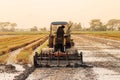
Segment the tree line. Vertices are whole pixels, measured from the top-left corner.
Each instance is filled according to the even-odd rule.
[[[6,22],[0,22],[0,31],[4,32],[8,31],[6,32],[11,31],[13,31],[11,32],[15,31],[15,27],[18,25],[16,23]]]
[[[91,25],[87,28],[83,28],[81,25],[81,23],[75,23],[71,21],[70,20],[69,24],[72,24],[72,26],[71,30],[74,31],[120,31],[120,19],[111,19],[105,24],[99,19],[92,19],[89,24]]]
[[[113,19],[109,20],[106,24],[103,24],[103,21],[102,23],[100,19],[94,19],[92,20],[91,20],[90,24],[90,28],[88,28],[88,30],[97,31],[116,31],[114,30],[120,31],[120,19]]]
[[[87,28],[82,27],[81,23],[80,22],[78,23],[74,23],[76,22],[69,21],[69,25],[71,25],[71,30],[74,31],[116,31],[114,30],[120,31],[120,19],[110,19],[107,23],[103,23],[100,19],[92,19],[89,24],[91,25]],[[15,27],[18,25],[16,23],[6,22],[0,22],[0,31],[4,31],[2,32],[8,31],[12,31],[12,32],[16,31]],[[38,29],[38,27],[36,26],[32,26],[34,27],[30,28],[30,31],[47,31],[46,27]]]

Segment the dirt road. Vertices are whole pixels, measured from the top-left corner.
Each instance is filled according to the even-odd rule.
[[[84,61],[85,63],[93,65],[93,68],[81,68],[83,67],[77,68],[63,68],[65,67],[59,68],[55,67],[51,68],[39,68],[35,69],[35,71],[31,74],[29,76],[26,80],[120,80],[120,42],[118,41],[111,40],[107,39],[93,37],[85,35],[74,35],[73,38],[75,42],[75,47],[79,49],[79,52],[83,52]]]

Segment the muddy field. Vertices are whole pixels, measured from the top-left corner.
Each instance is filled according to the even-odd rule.
[[[91,37],[86,35],[74,35],[73,38],[76,44],[75,43],[75,47],[79,49],[79,53],[80,52],[82,51],[84,56],[84,63],[88,64],[93,66],[93,68],[82,68],[84,67],[76,68],[63,68],[65,67],[59,68],[56,67],[52,68],[41,68],[35,69],[35,71],[31,74],[29,76],[26,80],[120,80],[120,42],[118,41],[111,40],[107,39]]]
[[[120,80],[120,42],[118,41],[111,40],[102,38],[88,36],[86,35],[74,35],[72,36],[75,42],[75,47],[78,48],[79,52],[83,51],[83,59],[85,64],[91,65],[94,67],[90,68],[92,67],[83,68],[85,67],[73,68],[58,67],[46,68],[37,68],[29,75],[25,76],[26,78],[26,80]],[[20,78],[18,76],[25,71],[26,73],[24,66],[14,64],[14,65],[16,68],[16,69],[9,72],[5,71],[6,69],[6,67],[4,67],[1,65],[0,69],[0,73],[1,79],[0,80],[9,80],[16,79],[20,80]],[[8,63],[9,65],[12,61],[12,64],[15,62],[9,59]],[[16,55],[18,53],[20,49],[15,52]],[[14,56],[14,52],[13,55],[10,57]],[[27,65],[30,66],[32,65]],[[17,79],[16,77],[17,75]],[[21,80],[23,80],[22,78]]]

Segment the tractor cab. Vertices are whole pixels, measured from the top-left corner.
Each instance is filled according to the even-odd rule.
[[[64,29],[65,35],[68,29],[68,25],[69,26],[67,22],[52,22],[50,28],[50,35],[54,35],[55,36],[57,31],[60,26],[64,26],[65,28]]]
[[[65,50],[65,49],[70,48],[72,48],[70,47],[74,45],[72,38],[71,40],[70,31],[71,26],[69,26],[68,22],[62,22],[58,21],[60,22],[52,22],[50,28],[49,41],[49,47],[51,48],[55,48],[55,51],[57,47],[60,43],[62,48],[63,46],[64,48],[64,52]],[[64,29],[64,34],[63,34],[62,30],[60,34],[64,36],[63,37],[59,37],[57,36],[58,32],[60,29],[59,28],[63,27],[64,25],[63,31]]]

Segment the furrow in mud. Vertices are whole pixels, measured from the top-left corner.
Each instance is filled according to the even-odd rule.
[[[78,52],[83,52],[83,59],[84,63],[89,64],[93,66],[93,68],[81,68],[83,67],[75,68],[66,68],[62,67],[46,68],[39,68],[35,69],[35,71],[31,74],[29,76],[26,80],[114,80],[119,80],[120,78],[120,58],[119,41],[110,40],[101,38],[94,38],[89,36],[83,35],[74,35],[72,36],[75,42],[75,47],[80,51]]]
[[[25,80],[28,76],[30,74],[34,71],[35,68],[34,67],[32,64],[22,65],[16,64],[16,58],[17,54],[20,54],[18,53],[26,47],[30,45],[27,45],[23,47],[9,53],[10,55],[8,59],[7,60],[7,64],[1,64],[0,67],[0,73],[1,79],[0,80]],[[32,43],[34,43],[38,41],[38,40],[34,42]],[[43,40],[41,44],[44,42]],[[46,36],[45,41],[47,38]]]
[[[98,80],[109,80],[107,79],[111,80],[116,79],[114,80],[119,80],[120,76],[120,52],[119,48],[120,44],[119,41],[105,39],[101,38],[103,39],[99,38],[95,39],[90,37],[91,36],[83,36],[80,38],[84,38],[90,41],[89,42],[88,44],[91,43],[93,43],[89,45],[94,45],[94,47],[97,46],[95,47],[97,48],[93,48],[93,50],[87,49],[89,50],[88,53],[83,54],[89,58],[85,58],[84,56],[84,60],[88,63],[94,66],[96,68],[93,68],[94,71],[97,75],[98,73]],[[102,74],[100,71],[100,70],[103,72]],[[110,43],[110,45],[106,44],[109,43]],[[108,74],[110,75],[105,75]],[[91,60],[90,58],[91,56]],[[99,39],[101,40],[98,40]],[[112,73],[109,73],[110,72]],[[104,76],[101,76],[102,75]]]

